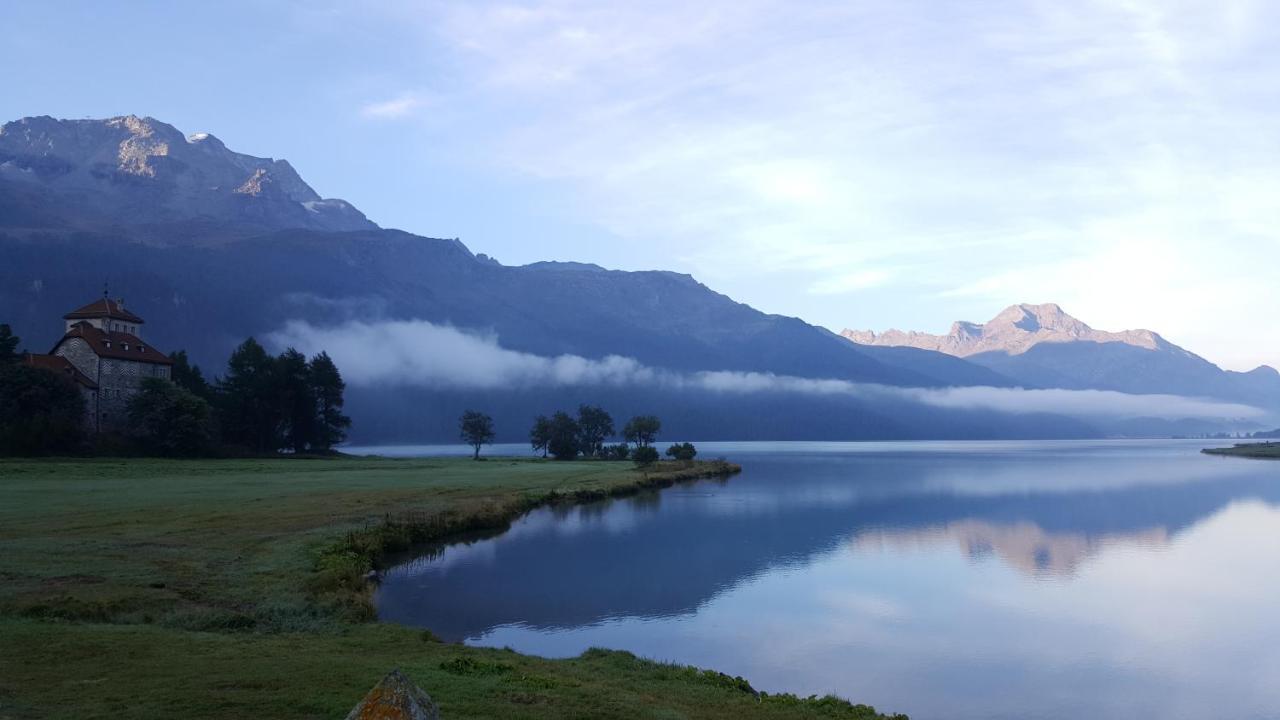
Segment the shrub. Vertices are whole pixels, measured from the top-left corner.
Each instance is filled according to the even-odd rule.
[[[691,461],[696,457],[697,451],[695,447],[692,443],[684,442],[686,443],[672,444],[666,451],[666,455],[676,460],[685,461]]]
[[[620,443],[614,445],[606,446],[604,454],[605,459],[617,461],[626,461],[630,456],[630,446],[626,443]]]
[[[158,454],[174,456],[192,456],[206,453],[211,445],[212,427],[210,407],[204,399],[173,383],[157,378],[145,378],[140,391],[130,400],[128,406],[129,417],[135,433],[145,449]]]
[[[646,446],[637,447],[632,453],[632,460],[639,466],[647,466],[659,460],[659,454],[655,448],[646,445]]]

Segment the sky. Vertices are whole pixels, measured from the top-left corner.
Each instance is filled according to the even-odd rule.
[[[684,272],[743,303],[831,328],[947,330],[953,320],[985,321],[1010,304],[1053,302],[1098,329],[1148,328],[1230,370],[1280,364],[1280,333],[1274,329],[1280,277],[1280,5],[1259,1],[1158,0],[949,2],[764,0],[471,2],[75,2],[6,4],[0,56],[0,118],[150,115],[189,133],[210,132],[239,152],[288,159],[322,196],[347,199],[380,225],[462,242],[507,264],[567,259],[627,270],[662,269]]]

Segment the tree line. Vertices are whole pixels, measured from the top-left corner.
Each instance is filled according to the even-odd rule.
[[[656,416],[648,415],[633,416],[622,428],[620,434],[624,442],[610,445],[607,441],[618,436],[612,416],[601,407],[584,404],[579,406],[576,417],[562,410],[549,415],[538,415],[529,432],[529,440],[532,450],[561,461],[588,458],[610,460],[632,460],[639,465],[646,465],[657,461],[660,457],[654,444],[661,429],[661,421]],[[473,459],[479,459],[482,446],[491,444],[496,435],[493,419],[483,412],[467,409],[459,419],[460,437],[473,448]],[[697,452],[692,443],[673,444],[665,453],[676,460],[693,460]]]
[[[172,384],[155,378],[144,380],[142,390],[129,402],[130,423],[150,450],[163,454],[199,454],[216,446],[224,452],[266,454],[288,451],[295,453],[325,453],[344,440],[351,421],[343,412],[345,383],[332,359],[324,351],[309,359],[292,347],[273,357],[255,338],[248,338],[232,352],[224,375],[208,383],[199,367],[190,363],[184,351],[172,353]]]
[[[209,382],[183,351],[172,352],[171,381],[147,377],[128,404],[128,431],[105,437],[92,438],[100,449],[182,456],[213,454],[267,454],[288,451],[296,453],[325,453],[344,440],[351,421],[343,412],[345,384],[333,360],[324,351],[309,359],[292,347],[273,357],[252,337],[233,350],[224,375]],[[0,324],[0,455],[33,455],[83,452],[89,445],[83,395],[70,377],[23,364],[17,349],[20,341],[7,325]]]

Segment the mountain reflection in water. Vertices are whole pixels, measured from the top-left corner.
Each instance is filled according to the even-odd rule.
[[[1090,701],[1066,696],[1063,707],[1097,717],[1123,717],[1114,707],[1144,711],[1156,702],[1169,717],[1183,717],[1200,695],[1173,709],[1165,682],[1182,675],[1183,691],[1221,670],[1202,666],[1221,650],[1226,664],[1253,662],[1217,688],[1234,687],[1236,708],[1280,707],[1280,692],[1241,687],[1260,662],[1280,670],[1280,652],[1247,639],[1280,630],[1280,621],[1249,614],[1280,599],[1280,582],[1256,579],[1280,553],[1280,465],[1201,456],[1195,443],[1157,441],[1097,443],[744,444],[703,449],[741,461],[745,473],[724,482],[702,482],[627,499],[535,511],[501,535],[435,550],[390,569],[376,597],[381,619],[431,628],[443,637],[549,655],[572,655],[596,644],[742,674],[762,689],[837,693],[920,717],[1071,717],[1043,705],[1049,685],[1069,681],[1091,689]],[[1165,626],[1162,637],[1135,639],[1108,627],[1136,603],[1169,605],[1160,612],[1184,612],[1168,621],[1209,627]],[[1133,659],[1159,650],[1160,663],[1183,663],[1172,677]],[[1234,647],[1229,626],[1253,618],[1254,625]],[[1146,589],[1170,585],[1177,600],[1152,599]],[[1198,578],[1219,588],[1210,594],[1185,589]],[[1048,652],[1027,638],[1056,639],[1062,644]],[[1178,645],[1174,638],[1188,634],[1205,640]],[[1002,673],[1003,685],[976,671]]]

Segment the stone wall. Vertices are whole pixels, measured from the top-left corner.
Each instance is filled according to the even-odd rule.
[[[90,427],[101,431],[118,430],[127,428],[127,408],[129,400],[139,391],[143,380],[149,376],[170,380],[171,370],[170,366],[112,358],[100,358],[82,338],[71,338],[60,345],[55,354],[67,359],[89,378],[99,385],[98,391],[86,391],[86,413],[97,420],[89,422]]]
[[[101,358],[100,362],[98,411],[102,430],[121,429],[127,422],[127,408],[129,400],[140,390],[142,382],[145,378],[152,377],[168,378],[170,368],[166,366],[112,358]]]
[[[99,374],[99,358],[90,346],[88,342],[81,338],[72,338],[60,344],[54,355],[64,357],[69,361],[88,378],[96,382]]]

